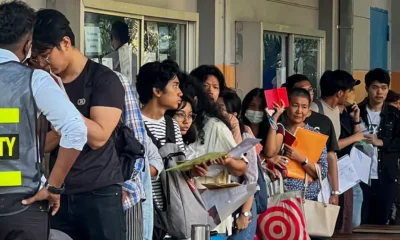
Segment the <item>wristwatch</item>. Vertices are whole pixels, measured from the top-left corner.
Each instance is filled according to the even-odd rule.
[[[331,195],[340,195],[340,192],[338,191],[333,191],[332,190]]]
[[[303,166],[307,165],[309,161],[307,157],[306,157],[304,162],[301,163],[302,167]]]
[[[242,215],[246,217],[251,217],[252,216],[251,212],[243,212],[239,214]]]
[[[65,189],[65,184],[63,183],[60,188],[55,187],[51,185],[47,182],[46,182],[44,186],[50,193],[54,194],[59,195],[63,193]]]

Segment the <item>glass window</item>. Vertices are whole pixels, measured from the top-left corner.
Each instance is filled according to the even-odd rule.
[[[182,69],[185,69],[185,55],[186,29],[185,25],[181,24],[159,22],[149,21],[145,21],[144,26],[144,56],[143,63],[155,61],[162,61],[166,59],[176,61]]]
[[[269,33],[264,33],[264,43],[263,66],[263,89],[270,89],[279,87],[285,82],[287,69],[286,66],[287,42],[288,37],[284,35],[273,34]]]
[[[139,49],[140,43],[140,20],[118,16],[101,14],[89,12],[85,12],[84,47],[85,56],[95,61],[103,64],[114,70],[122,73],[134,81],[140,61],[140,53]],[[129,32],[128,40],[128,44],[120,46],[114,52],[112,45],[112,38],[111,34],[112,24],[118,20],[127,24]]]
[[[318,85],[319,71],[318,72],[319,66],[318,62],[319,60],[319,40],[310,38],[294,37],[294,55],[293,62],[294,60],[293,69],[293,73],[303,74],[307,76],[310,80],[315,89]]]

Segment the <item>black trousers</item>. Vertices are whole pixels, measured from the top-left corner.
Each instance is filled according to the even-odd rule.
[[[125,240],[126,236],[126,231],[125,216],[122,204],[122,188],[119,184],[106,187],[87,192],[77,194],[65,195],[61,195],[61,207],[58,213],[50,219],[51,228],[59,230],[67,234],[74,240]]]
[[[360,185],[363,191],[363,198],[361,222],[363,224],[371,224],[386,225],[390,222],[392,209],[392,205],[394,202],[397,195],[397,182],[388,179],[383,176],[382,179],[376,180],[371,180],[371,186],[366,184],[362,183]]]
[[[20,213],[8,216],[0,217],[0,240],[47,240],[49,233],[49,214],[47,210],[47,203],[45,202],[33,203],[35,204],[30,205],[28,209]]]

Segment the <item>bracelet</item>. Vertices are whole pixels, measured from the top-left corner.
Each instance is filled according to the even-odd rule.
[[[340,195],[340,192],[338,191],[333,191],[332,190],[331,195]]]
[[[267,117],[268,117],[269,122],[272,129],[276,131],[277,129],[278,131],[278,127],[276,123],[272,117],[268,115]]]
[[[361,124],[361,121],[355,122],[353,120],[352,124],[353,122],[353,125],[357,125]]]

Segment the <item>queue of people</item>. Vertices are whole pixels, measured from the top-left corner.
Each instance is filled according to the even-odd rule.
[[[183,72],[178,64],[170,60],[151,62],[141,66],[136,77],[132,76],[133,67],[125,74],[118,62],[113,70],[85,57],[75,46],[75,36],[66,17],[57,10],[43,9],[36,12],[23,2],[13,1],[0,4],[0,137],[2,144],[0,154],[0,239],[62,239],[85,240],[120,239],[135,240],[190,239],[191,225],[208,224],[210,212],[198,196],[207,190],[207,184],[258,185],[257,191],[244,201],[224,219],[218,219],[216,228],[211,230],[211,239],[253,240],[257,235],[261,239],[269,239],[259,234],[257,217],[268,209],[267,179],[274,181],[283,175],[290,161],[296,164],[313,180],[305,186],[304,181],[293,177],[284,177],[285,191],[303,191],[305,199],[317,202],[322,188],[317,178],[329,179],[331,193],[328,204],[343,206],[338,177],[338,159],[349,153],[354,145],[363,142],[373,147],[370,184],[361,183],[354,186],[353,227],[363,224],[387,224],[396,219],[399,199],[397,195],[400,152],[400,126],[399,95],[389,89],[391,76],[383,69],[373,69],[364,77],[368,97],[358,105],[353,99],[354,89],[361,82],[343,70],[325,71],[320,80],[321,97],[315,96],[315,90],[306,75],[296,74],[287,78],[285,85],[288,97],[288,106],[282,100],[273,103],[273,109],[268,109],[264,89],[254,88],[242,100],[234,90],[227,87],[223,73],[214,65],[201,65],[189,73]],[[310,162],[308,156],[285,142],[285,134],[295,134],[299,128],[327,136],[327,140],[316,163]],[[261,141],[240,157],[227,155],[197,165],[189,170],[173,172],[165,171],[176,164],[200,157],[208,153],[223,152],[227,153],[245,140],[257,138]],[[129,31],[117,31],[128,27],[118,21],[111,34],[115,51],[128,45]],[[44,160],[44,154],[49,154],[49,161]],[[49,174],[44,170],[48,164]]]

